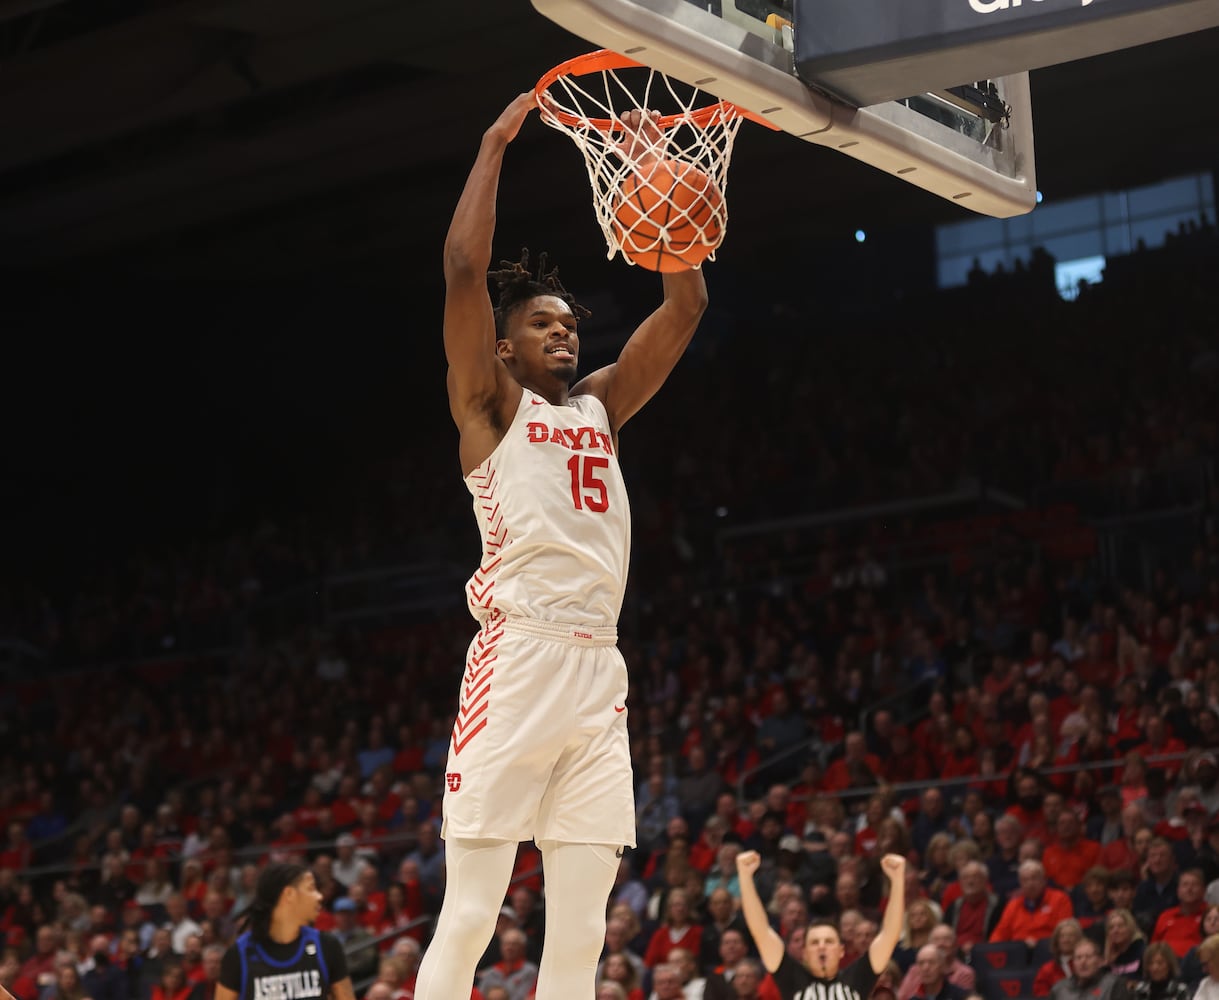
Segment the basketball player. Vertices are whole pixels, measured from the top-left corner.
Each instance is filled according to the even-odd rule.
[[[444,252],[446,291],[444,330],[450,411],[460,431],[459,456],[484,546],[483,560],[467,586],[468,605],[481,627],[470,647],[448,758],[444,806],[447,888],[434,937],[424,957],[415,993],[417,1000],[447,1000],[468,994],[476,964],[494,931],[520,841],[534,839],[542,854],[546,885],[545,935],[536,1000],[591,998],[605,930],[605,909],[624,847],[635,844],[633,791],[626,721],[627,669],[615,641],[629,557],[629,507],[617,456],[619,430],[661,386],[689,343],[706,304],[706,288],[700,271],[664,274],[664,301],[634,332],[615,363],[574,382],[579,359],[578,318],[585,313],[542,262],[534,276],[523,262],[496,273],[500,296],[494,309],[487,292],[497,188],[504,153],[535,103],[532,94],[522,94],[486,132],[452,220]],[[644,117],[633,111],[624,120],[642,136]]]
[[[332,1000],[355,1000],[342,944],[333,936],[310,927],[320,910],[322,897],[315,884],[313,874],[301,864],[271,863],[260,874],[248,916],[248,928],[224,954],[213,1000],[311,1000],[328,997]]]
[[[754,882],[754,875],[760,864],[760,855],[753,850],[737,856],[742,911],[764,966],[771,973],[783,1000],[867,1000],[880,973],[887,967],[901,933],[905,910],[905,858],[891,853],[882,857],[881,868],[891,884],[881,928],[866,953],[840,973],[839,966],[845,949],[834,924],[813,920],[807,928],[801,965],[787,954],[784,942],[772,927]]]

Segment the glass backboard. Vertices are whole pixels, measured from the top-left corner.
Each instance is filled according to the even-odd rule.
[[[782,6],[747,0],[531,0],[538,12],[598,47],[611,49],[754,113],[799,139],[837,150],[978,213],[1003,218],[1030,212],[1037,200],[1028,73],[1022,73],[921,94],[860,109],[804,83],[795,73],[793,27],[781,17]]]

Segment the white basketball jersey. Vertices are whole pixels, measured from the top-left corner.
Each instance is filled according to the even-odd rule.
[[[482,622],[492,611],[512,616],[591,625],[616,624],[621,609],[630,551],[630,510],[604,404],[590,394],[570,397],[566,406],[553,406],[526,388],[512,423],[492,454],[466,478],[483,543],[482,561],[466,586],[467,602],[473,616]]]

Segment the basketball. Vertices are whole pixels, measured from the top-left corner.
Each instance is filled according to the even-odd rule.
[[[724,211],[722,195],[710,177],[692,164],[673,160],[659,160],[643,173],[634,172],[623,182],[614,216],[614,225],[624,256],[644,268],[659,272],[676,272],[699,266],[721,242]]]

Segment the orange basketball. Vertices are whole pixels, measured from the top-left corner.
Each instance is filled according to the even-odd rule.
[[[633,172],[622,184],[614,219],[615,230],[624,255],[644,268],[659,272],[676,272],[697,266],[713,252],[721,240],[724,215],[722,195],[709,176],[691,164],[672,160],[660,160],[643,173]]]

